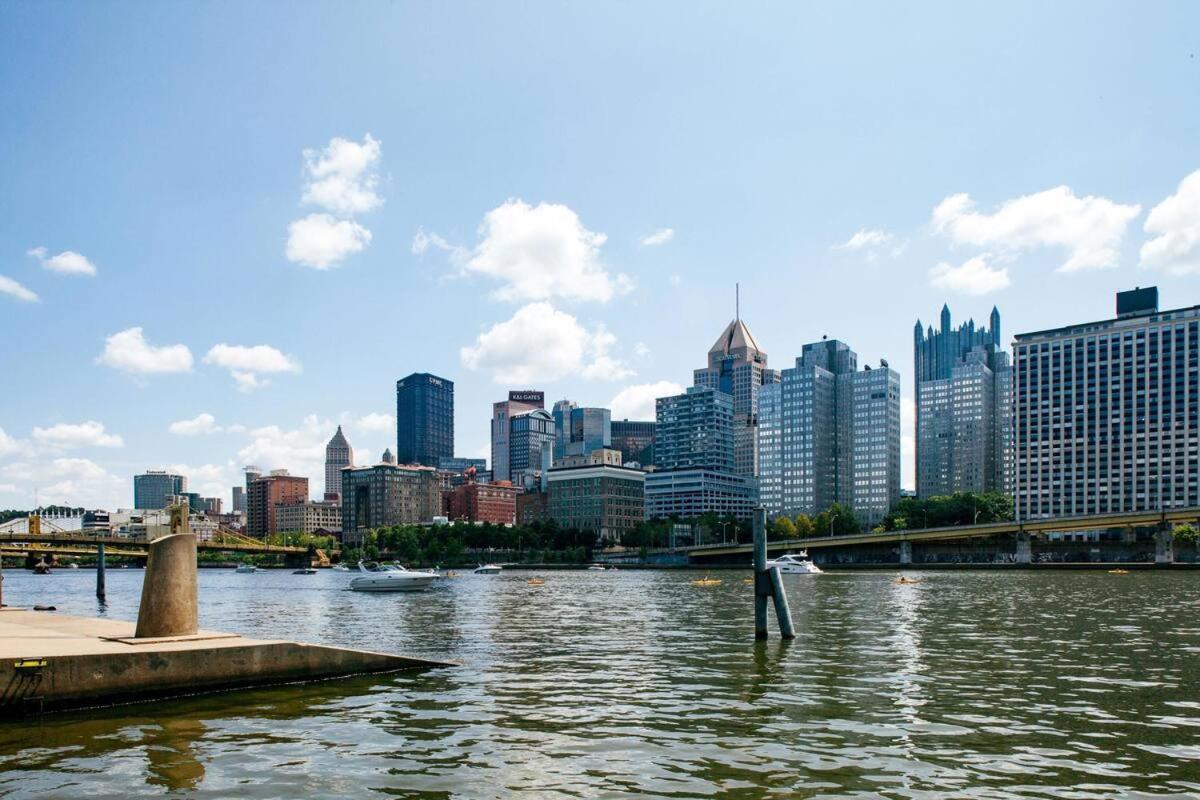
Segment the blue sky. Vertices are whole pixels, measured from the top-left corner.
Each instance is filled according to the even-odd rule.
[[[484,455],[491,402],[525,386],[630,413],[648,408],[659,383],[684,386],[733,312],[733,282],[742,283],[742,313],[775,367],[789,366],[804,344],[826,335],[846,340],[866,363],[888,358],[911,397],[911,326],[949,303],[957,319],[983,319],[996,303],[1010,334],[1109,315],[1116,289],[1157,283],[1166,308],[1200,303],[1200,175],[1200,81],[1200,7],[1190,3],[805,4],[3,3],[0,8],[0,365],[8,385],[0,400],[0,508],[51,502],[128,507],[132,473],[161,465],[185,468],[195,490],[225,497],[246,462],[310,475],[319,495],[321,448],[337,423],[371,460],[393,441],[394,380],[416,370],[455,380],[458,453]]]

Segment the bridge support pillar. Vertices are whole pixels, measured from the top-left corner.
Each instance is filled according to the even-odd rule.
[[[198,632],[197,551],[195,536],[188,530],[188,505],[172,505],[170,509],[170,533],[151,542],[134,638],[172,637],[192,635]]]
[[[1032,564],[1032,553],[1031,538],[1028,533],[1022,531],[1017,534],[1016,547],[1015,563],[1020,564]]]
[[[1175,560],[1174,547],[1174,538],[1173,533],[1168,527],[1164,526],[1155,534],[1155,564],[1173,564]]]
[[[899,549],[899,563],[902,565],[912,565],[912,542],[907,540],[904,541],[900,542]]]
[[[767,639],[767,607],[768,599],[772,599],[774,605],[781,638],[786,640],[795,639],[794,630],[784,585],[778,566],[767,569],[766,522],[766,510],[760,507],[753,511],[753,539],[755,582],[755,639]]]

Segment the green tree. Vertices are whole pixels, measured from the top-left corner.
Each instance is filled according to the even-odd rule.
[[[772,520],[771,525],[771,533],[773,538],[794,538],[797,534],[796,524],[790,518],[785,515],[780,515]]]
[[[798,538],[808,538],[814,536],[816,531],[816,527],[812,518],[805,514],[800,514],[795,517],[794,524]]]

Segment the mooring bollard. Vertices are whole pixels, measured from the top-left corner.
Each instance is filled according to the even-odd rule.
[[[97,556],[96,596],[102,602],[106,602],[106,567],[105,544],[101,541],[98,545]]]
[[[767,568],[766,523],[766,510],[760,507],[754,510],[753,520],[755,585],[755,639],[766,639],[768,635],[767,628],[767,597],[773,598],[781,639],[795,639],[794,629],[783,583],[778,567]]]
[[[171,533],[150,543],[135,634],[135,638],[156,638],[194,635],[198,632],[197,551],[195,536],[190,533],[188,525],[188,505],[171,505]]]

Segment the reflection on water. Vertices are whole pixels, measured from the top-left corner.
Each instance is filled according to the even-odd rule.
[[[461,577],[420,595],[361,595],[342,591],[348,575],[201,571],[202,625],[263,637],[283,637],[461,659],[461,668],[186,698],[0,725],[0,796],[361,797],[645,796],[758,798],[769,790],[796,797],[1185,797],[1200,794],[1200,573],[924,573],[919,584],[897,585],[889,572],[787,577],[798,639],[753,641],[751,587],[732,574],[719,587],[691,587],[688,574],[671,572],[547,573],[545,586],[529,587],[526,573]],[[53,603],[63,612],[133,618],[140,590],[141,572],[110,571],[107,609],[97,609],[92,573],[83,570],[43,577],[7,571],[6,599],[16,604]]]

